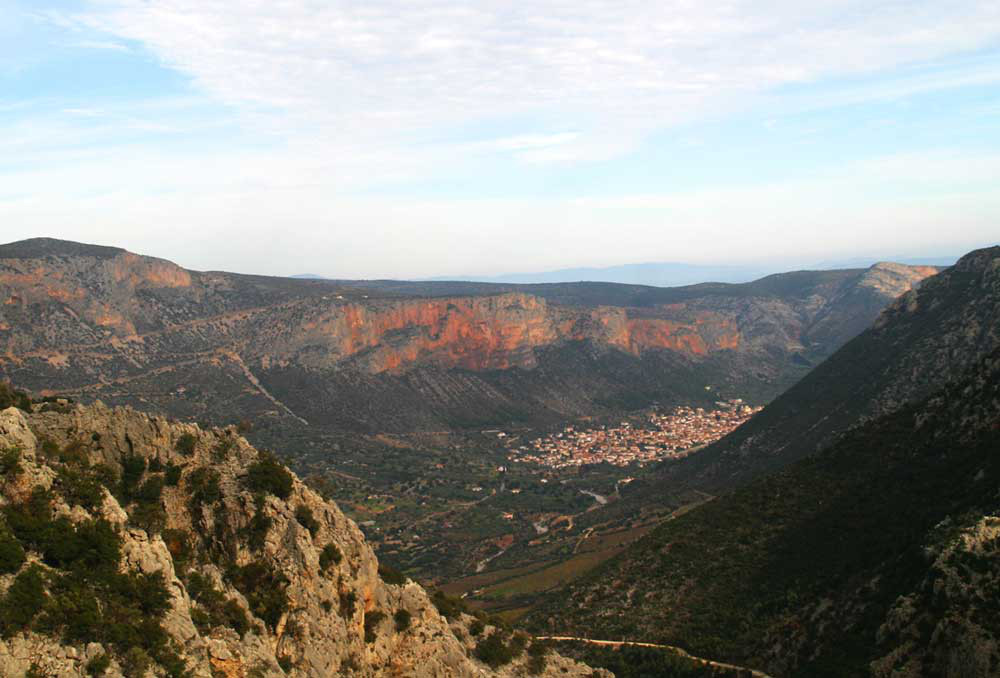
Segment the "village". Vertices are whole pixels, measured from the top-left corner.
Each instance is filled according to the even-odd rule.
[[[511,462],[532,463],[554,469],[601,463],[623,466],[635,463],[643,464],[664,459],[681,458],[709,443],[716,441],[748,420],[763,408],[749,406],[740,399],[716,402],[716,409],[708,410],[683,406],[668,414],[651,413],[648,417],[648,426],[634,426],[626,421],[615,427],[604,426],[579,430],[572,426],[565,427],[562,431],[530,441],[527,445],[514,446],[516,441],[501,433],[496,434],[505,439],[512,452],[509,458]]]

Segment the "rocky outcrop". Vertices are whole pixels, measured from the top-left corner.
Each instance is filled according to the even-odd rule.
[[[194,676],[240,678],[251,676],[524,676],[527,654],[495,669],[475,659],[476,640],[463,630],[473,619],[462,613],[448,622],[418,583],[400,577],[389,584],[381,578],[378,562],[356,525],[337,509],[273,462],[264,463],[277,486],[267,492],[247,479],[260,471],[263,457],[232,429],[209,430],[97,404],[69,409],[48,407],[29,415],[13,408],[0,412],[0,447],[20,450],[19,468],[4,478],[0,506],[13,506],[25,500],[36,486],[52,488],[53,510],[77,523],[93,518],[107,521],[120,539],[120,571],[162,576],[170,600],[161,622],[179,657]],[[0,673],[21,676],[33,666],[45,675],[85,676],[87,662],[107,653],[112,658],[107,676],[119,676],[129,665],[120,648],[66,642],[47,634],[44,624],[27,632],[5,633],[0,645]],[[142,469],[142,483],[175,469],[179,477],[167,482],[151,507],[163,513],[162,527],[139,528],[139,504],[103,488],[104,500],[90,509],[74,504],[68,478],[91,469],[110,468],[121,478],[125,464]],[[581,676],[610,675],[551,654],[538,675]],[[226,600],[228,619],[248,618],[245,628],[208,619],[206,610]],[[249,590],[240,577],[249,570],[268,573]],[[274,595],[283,601],[260,617],[262,601],[274,601]],[[22,572],[40,560],[30,549]],[[13,574],[0,578],[0,590],[10,588]],[[206,586],[216,589],[215,602],[205,594]],[[257,598],[267,586],[269,598]]]
[[[988,608],[1000,583],[1000,516],[981,516],[971,525],[957,527],[950,518],[936,530],[940,541],[926,548],[925,554],[931,562],[928,575],[917,590],[897,599],[879,629],[877,641],[880,646],[893,648],[890,652],[871,663],[872,675],[876,678],[916,678],[927,675],[985,678],[996,674],[1000,643],[996,633],[995,614]]]

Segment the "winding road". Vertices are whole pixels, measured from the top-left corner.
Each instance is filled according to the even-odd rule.
[[[624,641],[602,640],[569,636],[535,636],[539,640],[581,642],[589,644],[617,648],[627,646],[651,648],[667,650],[694,662],[717,668],[744,672],[754,678],[773,678],[767,674],[758,670],[722,662],[715,661],[694,656],[679,647],[638,641]]]

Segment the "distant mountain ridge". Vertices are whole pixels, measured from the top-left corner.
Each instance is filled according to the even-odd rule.
[[[550,421],[660,404],[710,402],[724,394],[768,400],[871,321],[884,306],[937,269],[886,265],[868,270],[781,273],[745,285],[707,284],[674,289],[599,283],[532,285],[301,280],[186,270],[170,262],[115,249],[38,239],[0,246],[0,374],[24,386],[157,409],[180,416],[222,421],[261,416],[353,430],[413,430],[486,425],[515,421]]]
[[[498,283],[533,284],[579,282],[604,282],[662,287],[673,287],[712,282],[723,283],[745,283],[790,269],[772,264],[728,265],[693,264],[676,262],[651,262],[602,267],[579,267],[532,273],[516,273],[487,276],[474,275],[460,276],[434,276],[427,281],[460,281]],[[809,270],[823,270],[867,268],[881,262],[889,261],[916,266],[946,267],[954,264],[958,257],[857,257],[849,259],[823,261],[804,267]]]

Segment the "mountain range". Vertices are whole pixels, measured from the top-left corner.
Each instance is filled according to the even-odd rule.
[[[864,270],[806,271],[775,275],[741,285],[716,283],[670,288],[598,283],[527,285],[429,282],[300,280],[185,270],[169,262],[116,249],[45,239],[0,245],[0,376],[33,390],[151,408],[177,416],[221,423],[261,418],[362,432],[439,430],[516,423],[558,422],[575,416],[610,414],[651,404],[709,403],[721,397],[773,398],[871,322],[886,304],[938,269],[883,263]]]

